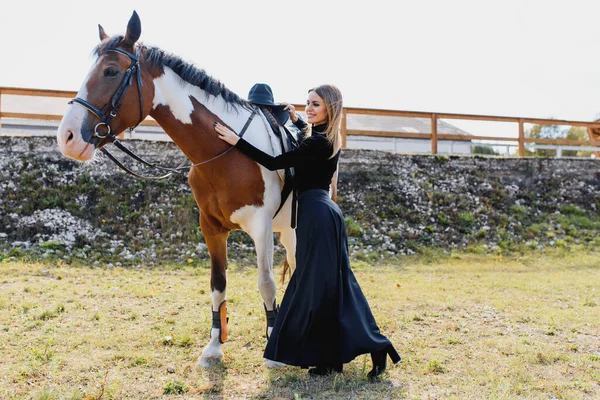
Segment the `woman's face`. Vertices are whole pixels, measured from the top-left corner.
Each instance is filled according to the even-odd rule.
[[[308,94],[308,98],[306,107],[305,112],[307,116],[308,122],[312,124],[317,125],[323,124],[327,122],[327,112],[325,104],[322,98],[314,91],[310,91]]]

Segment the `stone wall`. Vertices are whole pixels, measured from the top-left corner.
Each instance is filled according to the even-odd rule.
[[[494,252],[539,249],[549,246],[600,248],[600,159],[524,159],[401,155],[369,150],[344,150],[340,161],[339,204],[346,217],[351,253],[354,258],[372,261],[436,249],[466,249]],[[134,265],[170,261],[195,263],[208,257],[198,225],[198,212],[184,175],[157,182],[138,180],[122,172],[102,155],[92,162],[84,164],[65,159],[59,152],[54,137],[0,137],[0,257],[56,258],[94,264],[120,264]],[[178,165],[186,159],[172,142],[127,141],[127,145],[143,157],[168,165]],[[229,242],[229,257],[251,263],[254,257],[252,240],[243,232],[232,232]],[[276,258],[282,258],[281,248],[276,246]]]

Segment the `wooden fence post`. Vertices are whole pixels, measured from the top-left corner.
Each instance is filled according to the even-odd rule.
[[[433,113],[432,115],[431,113],[431,153],[435,155],[438,151],[438,142],[437,121],[437,114]]]
[[[347,148],[347,111],[344,107],[342,113],[341,129],[340,131],[342,142],[342,147],[343,149]]]
[[[0,87],[0,137],[2,134],[2,90]]]
[[[524,157],[525,155],[525,150],[524,143],[525,145],[524,138],[524,123],[523,119],[519,119],[519,126],[518,147],[518,157]]]

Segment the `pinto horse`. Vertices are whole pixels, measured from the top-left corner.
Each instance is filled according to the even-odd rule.
[[[141,32],[141,22],[135,11],[129,21],[125,34],[111,37],[99,25],[100,43],[95,50],[97,58],[76,97],[62,119],[57,132],[57,139],[61,152],[67,157],[82,161],[90,161],[96,152],[126,129],[137,125],[149,115],[154,118],[193,164],[188,175],[188,181],[200,212],[200,226],[210,255],[211,267],[212,325],[210,341],[203,350],[198,363],[203,368],[222,361],[223,354],[221,345],[227,338],[226,295],[227,240],[230,230],[242,230],[249,234],[255,243],[258,268],[258,287],[263,300],[267,318],[267,336],[271,333],[276,311],[276,287],[273,271],[273,232],[279,232],[279,237],[286,250],[286,260],[292,270],[295,266],[295,232],[291,227],[291,195],[279,213],[282,183],[276,171],[269,171],[227,144],[217,137],[212,124],[217,121],[238,132],[245,132],[244,138],[271,155],[275,152],[268,137],[268,126],[253,106],[198,68],[174,55],[157,48],[145,46],[138,42]]]

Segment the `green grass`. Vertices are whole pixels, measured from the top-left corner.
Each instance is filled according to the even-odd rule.
[[[342,399],[497,399],[600,398],[600,351],[597,340],[600,329],[600,257],[599,253],[561,250],[550,253],[534,253],[524,256],[500,256],[454,253],[452,257],[405,257],[391,265],[370,265],[362,260],[352,265],[383,333],[391,339],[404,360],[389,369],[380,383],[370,383],[365,377],[372,364],[367,354],[346,365],[343,374],[322,378],[311,378],[301,368],[266,369],[262,360],[265,318],[261,299],[257,289],[257,271],[253,266],[231,265],[228,274],[230,337],[224,348],[224,366],[205,370],[196,368],[197,359],[208,338],[211,317],[210,312],[209,270],[206,265],[132,269],[96,269],[63,265],[8,263],[0,264],[0,399],[165,399],[169,398]],[[280,301],[284,287],[278,288]]]

